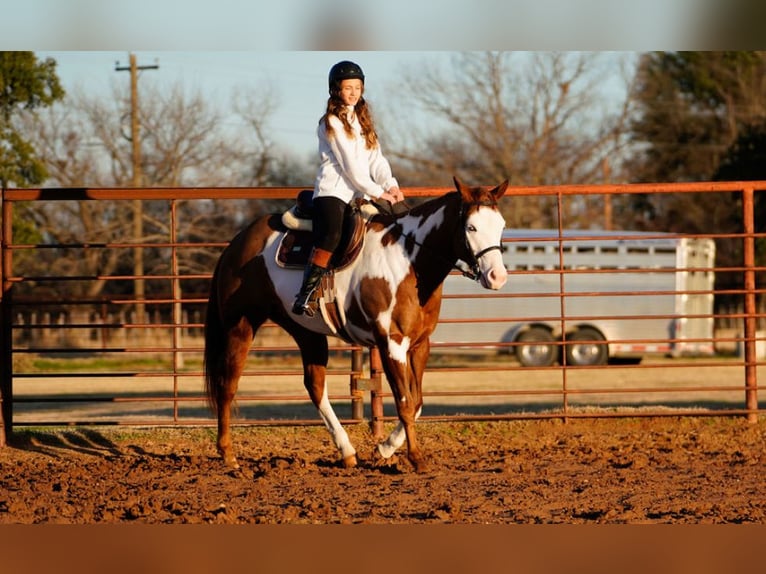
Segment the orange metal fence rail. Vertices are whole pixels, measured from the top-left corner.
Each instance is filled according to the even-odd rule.
[[[200,310],[206,302],[205,294],[184,294],[184,283],[209,279],[211,274],[183,273],[179,266],[180,255],[189,249],[221,249],[229,238],[216,242],[179,242],[179,202],[292,199],[301,188],[291,188],[7,189],[2,191],[2,230],[0,324],[0,446],[14,427],[62,425],[210,425],[214,422],[205,405],[202,391]],[[737,415],[754,422],[763,410],[758,401],[759,347],[764,339],[757,327],[764,315],[758,313],[757,299],[764,291],[758,288],[755,248],[754,193],[766,187],[766,182],[680,183],[511,187],[503,199],[529,195],[554,197],[561,215],[563,197],[645,193],[737,193],[742,197],[742,233],[703,234],[696,237],[742,241],[742,266],[685,270],[741,274],[743,289],[710,289],[712,297],[728,296],[741,302],[741,310],[731,313],[687,313],[685,317],[735,321],[738,327],[697,342],[728,348],[729,352],[692,360],[659,358],[631,364],[572,366],[565,359],[553,366],[523,367],[512,356],[521,343],[504,341],[434,343],[424,386],[424,420],[491,420],[628,416]],[[90,242],[22,244],[12,236],[13,205],[18,202],[98,201],[117,202],[128,200],[158,201],[167,206],[169,236],[159,241]],[[240,424],[318,424],[318,420],[301,385],[301,368],[293,343],[279,338],[275,324],[266,325],[264,338],[255,342],[238,398]],[[395,416],[376,352],[338,342],[333,349],[328,377],[332,389],[346,387],[348,391],[330,395],[346,423],[368,419],[376,435]],[[128,251],[139,248],[167,250],[170,261],[166,271],[139,275],[85,275],[29,274],[13,256],[59,249]],[[567,221],[559,216],[556,242],[560,266],[553,270],[509,270],[509,283],[526,274],[558,276],[558,289],[533,293],[483,293],[472,298],[505,301],[547,297],[559,300],[558,313],[524,317],[529,323],[568,323],[567,301],[598,296],[598,291],[567,292],[564,280],[586,272],[611,278],[625,269],[569,269],[562,245]],[[137,280],[168,283],[165,297],[137,297],[127,288],[123,294],[65,300],[48,287],[65,281],[131,283]],[[443,318],[440,324],[462,327],[471,323],[498,324],[519,318],[500,314],[489,318]],[[619,320],[638,324],[650,318],[674,320],[674,313],[623,314]],[[448,187],[406,188],[407,197],[430,197],[447,192]],[[67,357],[62,371],[31,366],[49,357]],[[649,347],[677,343],[672,334],[661,339],[631,339],[631,343]],[[149,311],[140,322],[130,312],[138,303]],[[562,353],[569,343],[566,336],[552,343]],[[639,293],[628,290],[611,293],[616,297],[629,298]],[[606,320],[611,317],[594,311],[586,320]],[[668,290],[641,292],[668,296]],[[103,368],[94,359],[104,357]],[[87,359],[86,369],[77,365]]]

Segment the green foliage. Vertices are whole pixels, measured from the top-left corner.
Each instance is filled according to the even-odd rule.
[[[766,180],[766,121],[760,123],[746,126],[742,131],[736,142],[732,145],[723,159],[714,177],[715,180],[724,181],[761,181]],[[763,193],[754,193],[755,231],[761,233],[766,232],[766,200]],[[755,239],[757,262],[761,266],[766,260],[766,238],[759,237]],[[741,199],[738,195],[733,199],[737,206],[737,221],[741,213]]]
[[[746,51],[720,52],[656,52],[643,55],[638,68],[635,94],[638,112],[631,124],[631,139],[636,145],[636,153],[627,165],[632,181],[669,182],[721,180],[766,180],[766,52]],[[649,196],[632,196],[622,212],[641,228],[688,233],[740,233],[743,227],[741,194],[658,194]],[[741,240],[717,239],[717,266],[734,268],[743,264]],[[717,289],[741,289],[741,275],[719,273],[716,277]],[[757,194],[755,207],[757,231],[763,231],[766,206]],[[757,245],[758,259],[763,262],[765,245],[759,241]]]
[[[635,95],[639,112],[631,123],[631,139],[637,146],[635,155],[626,163],[632,180],[642,182],[672,182],[722,180],[763,179],[766,173],[762,167],[766,141],[762,134],[766,119],[766,52],[654,52],[642,56],[638,69]],[[633,196],[624,210],[625,215],[641,228],[692,233],[699,232],[735,232],[741,228],[741,206],[734,201],[721,201],[720,196],[659,194],[652,196]],[[737,265],[737,249],[724,249],[719,250],[719,264]]]
[[[723,158],[714,176],[715,180],[723,181],[744,180],[766,180],[766,121],[744,126],[736,141],[732,144]]]
[[[696,181],[712,179],[723,159],[747,127],[762,122],[766,115],[766,52],[656,52],[643,55],[639,64],[635,94],[639,112],[631,123],[631,140],[642,147],[629,164],[633,181]]]
[[[49,58],[42,62],[38,61],[33,52],[14,51],[10,52],[0,52],[0,111],[5,122],[9,121],[14,110],[20,107],[27,109],[33,109],[50,105],[64,96],[64,91],[55,72],[56,62]]]
[[[741,75],[752,76],[762,63],[760,58],[756,52],[729,51],[725,52],[679,52],[663,53],[657,62],[663,72],[671,78],[681,93],[689,96],[691,102],[698,102],[712,108],[727,104],[726,95],[729,91],[732,77]]]
[[[35,156],[34,148],[17,133],[12,129],[8,127],[0,131],[0,180],[5,188],[10,181],[19,186],[41,184],[47,176],[47,171],[44,164]]]
[[[27,245],[41,243],[43,239],[42,234],[37,226],[29,219],[22,216],[17,216],[20,210],[14,210],[14,216],[12,232],[14,243]],[[24,254],[20,252],[15,254],[15,258]],[[15,207],[21,207],[24,203],[17,203]]]
[[[12,183],[18,186],[36,185],[42,183],[47,175],[44,164],[37,158],[33,146],[15,129],[13,119],[15,115],[33,111],[39,108],[49,106],[64,97],[64,91],[55,72],[56,62],[50,58],[39,62],[33,52],[13,51],[0,52],[0,182],[4,188]]]

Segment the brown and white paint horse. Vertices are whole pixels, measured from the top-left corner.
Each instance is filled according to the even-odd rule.
[[[351,265],[335,273],[338,309],[345,319],[345,329],[353,343],[379,349],[385,375],[394,396],[399,422],[385,441],[377,445],[378,455],[388,459],[406,441],[408,458],[418,473],[427,467],[416,437],[415,422],[422,410],[422,379],[430,351],[429,337],[437,325],[443,281],[459,260],[469,265],[485,289],[501,289],[508,277],[502,260],[500,242],[505,223],[496,204],[508,186],[507,180],[495,188],[466,186],[455,177],[456,190],[426,202],[399,216],[375,215],[368,224],[361,253]],[[231,241],[220,257],[213,275],[205,325],[205,384],[207,397],[218,418],[217,450],[228,465],[237,467],[230,431],[230,410],[256,329],[269,319],[284,328],[297,342],[303,361],[304,385],[339,450],[344,465],[351,468],[357,464],[356,452],[329,402],[325,379],[328,356],[328,336],[334,335],[319,313],[312,317],[294,315],[290,310],[302,279],[302,271],[283,268],[276,264],[276,252],[285,229],[279,215],[266,215],[254,221]]]

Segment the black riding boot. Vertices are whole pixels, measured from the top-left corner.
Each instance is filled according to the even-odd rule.
[[[292,310],[293,313],[300,315],[305,313],[308,317],[313,317],[317,309],[316,302],[312,298],[326,270],[326,269],[314,264],[308,264],[304,271],[303,282],[299,293],[296,297]]]

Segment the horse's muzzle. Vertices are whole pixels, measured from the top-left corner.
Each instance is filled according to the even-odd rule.
[[[480,274],[479,278],[482,286],[487,289],[497,290],[503,287],[507,281],[507,272],[505,267],[498,267],[496,266],[491,268],[486,272]]]

